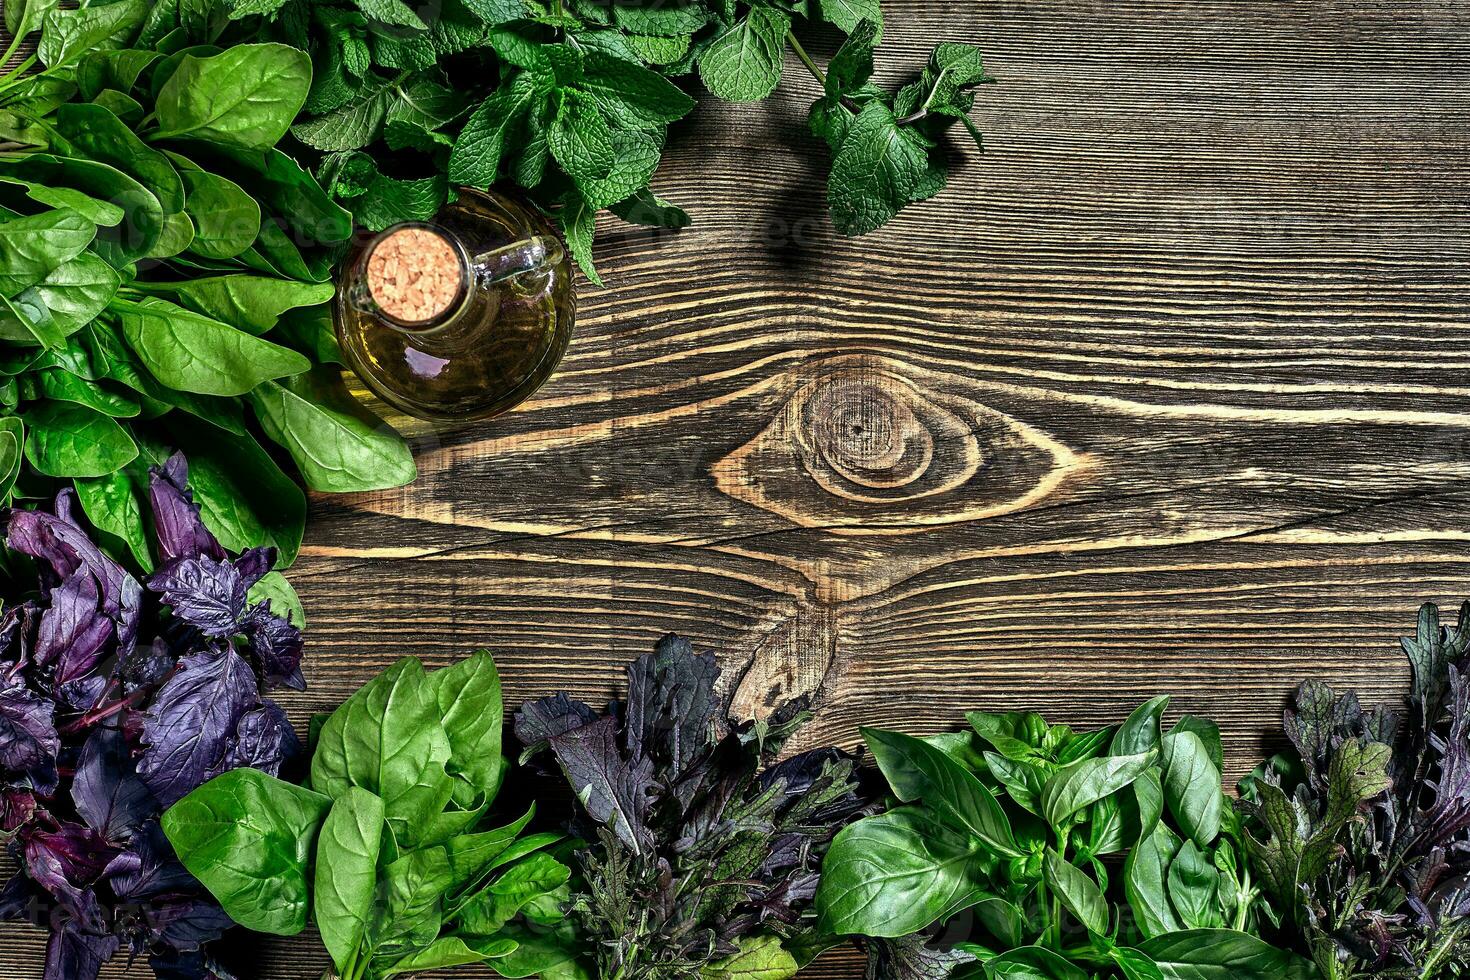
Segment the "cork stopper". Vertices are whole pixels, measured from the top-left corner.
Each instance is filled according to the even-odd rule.
[[[459,254],[443,235],[429,228],[409,226],[393,231],[377,242],[368,258],[366,282],[373,301],[384,315],[403,324],[421,324],[436,320],[450,310],[459,298],[463,283],[463,271]]]

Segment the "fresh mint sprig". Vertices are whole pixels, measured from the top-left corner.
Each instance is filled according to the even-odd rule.
[[[632,223],[677,228],[691,221],[683,209],[660,198],[651,188],[669,128],[696,105],[683,79],[694,76],[716,97],[743,102],[768,98],[782,82],[789,49],[822,87],[810,113],[811,129],[831,148],[829,206],[836,229],[852,236],[879,228],[907,205],[930,197],[944,187],[951,166],[943,134],[958,121],[979,141],[970,113],[976,86],[987,80],[978,50],[969,44],[942,44],[910,83],[890,94],[870,81],[883,21],[879,0],[628,0],[443,0],[429,9],[389,0],[234,0],[229,19],[194,41],[262,33],[312,52],[316,77],[294,137],[321,154],[317,173],[335,197],[368,229],[432,215],[449,197],[451,185],[517,184],[558,221],[579,264],[593,281],[602,284],[591,259],[596,216],[605,209]],[[795,35],[807,21],[825,21],[847,37],[824,71]]]

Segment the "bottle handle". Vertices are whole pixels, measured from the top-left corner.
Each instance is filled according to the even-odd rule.
[[[564,260],[563,246],[554,235],[534,235],[475,255],[471,261],[474,272],[482,284],[491,285],[507,282],[532,273],[547,271]]]

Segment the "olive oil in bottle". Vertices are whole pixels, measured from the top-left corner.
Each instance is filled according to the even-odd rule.
[[[369,388],[396,408],[419,418],[447,421],[487,418],[512,408],[539,388],[555,369],[570,339],[576,309],[570,261],[555,231],[542,214],[504,195],[460,188],[456,199],[430,221],[396,224],[353,250],[342,267],[334,309],[336,332],[347,362]]]

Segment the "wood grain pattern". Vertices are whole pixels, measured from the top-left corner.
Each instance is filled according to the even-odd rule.
[[[1156,691],[1223,723],[1232,778],[1268,748],[1285,693],[1303,676],[1333,676],[1373,697],[1397,697],[1404,681],[1395,642],[1423,598],[1455,603],[1470,590],[1470,374],[1470,8],[1456,0],[1167,0],[926,3],[890,0],[880,80],[892,84],[938,39],[979,41],[1000,84],[985,89],[976,117],[988,140],[984,158],[967,149],[949,189],[870,237],[842,240],[825,222],[820,148],[802,127],[813,85],[793,72],[772,102],[742,108],[705,101],[673,138],[659,191],[691,208],[696,226],[676,235],[604,225],[598,257],[611,288],[583,291],[576,341],[561,370],[532,403],[494,423],[441,432],[411,425],[423,478],[404,491],[317,501],[295,579],[312,621],[308,692],[291,701],[297,718],[335,702],[405,652],[441,664],[479,644],[496,650],[511,704],[558,687],[598,700],[613,691],[622,662],[674,629],[723,654],[738,705],[754,713],[793,693],[814,693],[821,710],[802,741],[854,746],[859,721],[927,733],[956,725],[964,709],[1030,705],[1077,726],[1105,723]],[[255,976],[297,980],[320,971],[307,942],[266,944]],[[0,929],[0,975],[36,977],[42,943],[34,932]],[[832,980],[862,975],[854,957],[837,955],[808,972]]]

